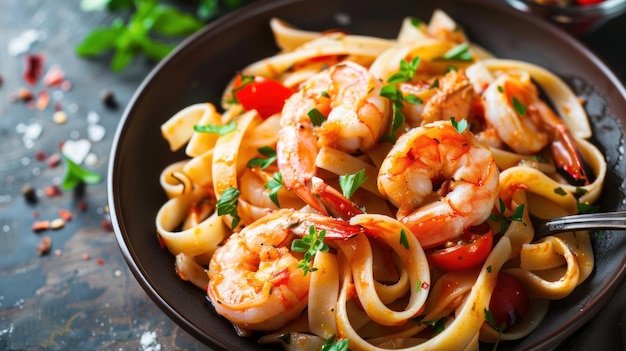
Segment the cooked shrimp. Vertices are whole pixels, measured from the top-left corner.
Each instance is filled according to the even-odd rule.
[[[328,231],[326,238],[350,237],[362,231],[360,227],[351,225],[344,221],[332,219],[326,216],[283,209],[267,215],[230,237],[223,246],[217,249],[209,264],[207,293],[217,313],[224,316],[240,328],[252,330],[273,330],[296,318],[306,308],[308,301],[310,274],[306,274],[297,266],[303,255],[290,252],[291,243],[295,237],[308,233],[308,228],[312,225],[318,230]]]
[[[455,129],[450,121],[437,121],[411,130],[400,137],[383,162],[377,179],[379,191],[398,207],[397,218],[410,228],[424,247],[432,247],[457,237],[467,227],[479,224],[486,220],[491,213],[499,192],[499,173],[491,152],[477,140],[471,132],[467,130],[460,133]]]
[[[309,189],[310,181],[316,172],[315,160],[320,146],[327,146],[351,153],[367,150],[375,145],[388,128],[391,107],[389,100],[379,95],[382,83],[370,74],[367,69],[353,62],[345,62],[334,66],[312,77],[305,82],[301,90],[290,97],[286,102],[282,112],[281,126],[277,148],[277,159],[285,187],[296,192],[304,201],[324,214],[324,209],[312,195]],[[324,119],[319,126],[315,125],[310,114],[320,112]]]
[[[577,182],[586,183],[588,180],[584,170],[582,159],[577,149],[573,138],[568,128],[546,103],[540,99],[537,88],[532,81],[529,74],[524,72],[517,74],[502,74],[489,85],[483,95],[486,123],[496,131],[499,138],[514,151],[523,154],[534,154],[549,144],[558,167],[563,170]]]
[[[488,124],[496,130],[499,137],[503,142],[516,152],[524,154],[532,154],[544,148],[548,143],[548,136],[542,127],[542,118],[538,113],[536,105],[540,102],[537,89],[530,79],[530,75],[522,75],[518,77],[507,74],[503,74],[497,78],[488,86],[483,95],[485,118]]]

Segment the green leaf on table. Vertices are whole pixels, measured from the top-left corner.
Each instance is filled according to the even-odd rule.
[[[175,47],[175,45],[171,45],[155,41],[148,38],[146,38],[139,43],[145,55],[151,59],[158,61],[166,57]]]
[[[191,15],[181,12],[174,8],[162,6],[158,8],[156,17],[152,29],[157,33],[170,36],[182,36],[191,34],[200,29],[204,26],[204,22],[195,18]]]
[[[61,154],[66,164],[66,172],[64,178],[62,182],[62,187],[64,190],[68,190],[72,189],[81,183],[90,184],[96,184],[100,182],[102,178],[100,174],[90,171],[82,167],[74,162],[63,154]]]
[[[117,40],[121,36],[125,29],[121,26],[119,26],[114,23],[111,27],[100,27],[95,29],[84,38],[82,42],[77,45],[76,52],[79,56],[86,57],[92,57],[115,48]]]

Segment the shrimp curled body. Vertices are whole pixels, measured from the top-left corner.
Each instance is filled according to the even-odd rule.
[[[358,64],[348,61],[329,68],[311,77],[303,84],[301,89],[287,100],[282,110],[281,125],[277,147],[277,160],[285,187],[296,192],[306,202],[323,213],[321,206],[313,197],[308,187],[312,178],[316,172],[315,160],[321,146],[327,146],[351,153],[366,151],[375,145],[388,128],[391,108],[390,101],[380,95],[381,83],[363,67]],[[314,123],[310,114],[318,112],[325,120]]]
[[[361,228],[339,220],[334,220],[318,214],[306,213],[283,209],[267,215],[230,237],[223,246],[217,249],[209,264],[207,293],[217,313],[224,316],[240,328],[251,330],[272,330],[280,327],[299,316],[308,304],[309,287],[311,274],[305,274],[297,265],[303,256],[290,252],[291,243],[295,237],[304,235],[311,225],[319,229],[327,230],[330,239],[340,237],[349,237],[360,232]]]
[[[499,173],[491,152],[477,140],[470,131],[458,132],[449,121],[437,121],[414,129],[401,136],[383,162],[377,179],[379,191],[398,207],[397,217],[415,234],[423,247],[427,248],[436,246],[457,237],[467,227],[479,224],[486,220],[491,213],[499,192]]]
[[[517,77],[504,73],[488,86],[483,95],[486,121],[497,133],[500,139],[513,150],[519,153],[526,154],[536,153],[548,144],[548,135],[544,129],[545,122],[542,113],[543,102],[539,99],[537,89],[527,74]]]

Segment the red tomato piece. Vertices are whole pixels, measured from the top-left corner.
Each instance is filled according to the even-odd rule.
[[[264,118],[266,118],[274,114],[281,112],[286,99],[290,97],[295,92],[279,82],[271,79],[259,76],[253,77],[238,75],[235,81],[233,90],[236,98],[246,110],[256,109],[259,114]]]
[[[432,249],[427,251],[427,256],[432,264],[447,271],[456,271],[467,270],[481,265],[486,259],[492,249],[493,239],[493,234],[490,227],[487,223],[483,223],[466,229],[456,242],[448,242],[443,249]]]
[[[528,316],[530,305],[530,298],[523,285],[514,277],[503,272],[500,272],[490,300],[489,310],[493,316],[497,326],[502,326],[506,323],[504,330],[515,325]]]

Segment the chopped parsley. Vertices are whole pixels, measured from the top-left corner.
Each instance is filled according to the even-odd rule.
[[[304,252],[304,258],[299,262],[297,267],[303,270],[305,277],[308,272],[313,272],[317,270],[316,268],[312,267],[312,260],[317,252],[326,252],[330,249],[324,241],[326,231],[322,230],[318,232],[312,224],[309,228],[309,234],[304,236],[300,239],[295,239],[292,243],[291,250],[295,252]]]
[[[258,157],[254,158],[250,160],[246,165],[251,168],[259,166],[262,170],[268,167],[277,159],[276,151],[272,148],[268,146],[265,146],[257,149],[257,151],[266,158]]]
[[[100,182],[102,178],[100,174],[90,171],[84,168],[72,161],[72,160],[62,153],[61,152],[62,157],[65,161],[66,165],[66,171],[61,185],[63,189],[68,190],[72,189],[80,183],[91,184],[96,184]]]
[[[227,134],[236,130],[237,124],[233,121],[231,121],[225,125],[214,125],[210,124],[204,125],[194,125],[194,131],[202,133],[214,133],[219,135],[223,135]]]
[[[278,172],[274,174],[272,179],[268,181],[269,182],[265,184],[265,188],[270,190],[270,192],[269,196],[272,202],[278,207],[280,207],[278,197],[278,193],[281,188],[282,188],[283,184],[282,173]]]
[[[463,119],[457,122],[455,119],[455,117],[451,117],[450,120],[452,124],[452,125],[459,134],[464,132],[467,128],[468,127],[468,123],[467,120]]]
[[[512,97],[513,108],[518,115],[523,117],[526,114],[527,110],[526,106],[520,101],[515,97]]]
[[[558,194],[559,195],[563,196],[567,195],[567,193],[562,187],[558,187],[554,189],[554,193]]]
[[[496,222],[500,222],[500,233],[504,234],[512,221],[517,221],[523,223],[522,218],[524,211],[524,204],[521,204],[516,207],[512,215],[508,217],[504,216],[506,208],[503,200],[499,197],[500,214],[494,215],[489,216],[489,219]]]
[[[307,113],[314,127],[315,126],[320,126],[326,121],[326,117],[316,108],[313,108]]]
[[[399,243],[407,249],[409,249],[409,245],[407,236],[405,231],[403,230],[405,229],[401,229]]]
[[[248,75],[240,74],[241,84],[236,87],[233,88],[231,92],[232,96],[230,100],[227,101],[227,103],[232,104],[238,104],[239,102],[236,96],[236,92],[237,92],[245,87],[249,84],[255,81],[255,77],[251,75]]]
[[[351,198],[354,193],[367,179],[365,175],[365,170],[361,168],[361,170],[354,174],[348,174],[339,176],[339,183],[342,190],[343,195],[347,198]]]
[[[320,349],[320,351],[348,351],[349,341],[349,339],[344,339],[337,341],[336,340],[336,336],[334,335],[327,339]]]
[[[223,192],[221,196],[218,200],[216,205],[217,207],[218,216],[231,215],[233,218],[231,226],[232,229],[236,228],[239,223],[241,219],[237,212],[238,201],[240,192],[236,187],[230,187]]]
[[[470,47],[468,43],[463,43],[458,45],[451,49],[440,58],[446,60],[467,61],[473,61],[473,57],[469,51]]]
[[[487,322],[494,330],[498,332],[498,336],[494,345],[492,349],[492,351],[493,351],[497,350],[501,337],[502,333],[507,327],[507,326],[506,322],[502,322],[499,326],[495,320],[491,311],[487,309],[484,309],[485,317],[485,318]]]
[[[410,81],[414,76],[419,66],[421,59],[418,55],[410,62],[405,61],[407,60],[401,59],[400,64],[399,71],[393,74],[387,79],[387,83],[391,84],[395,84]]]

